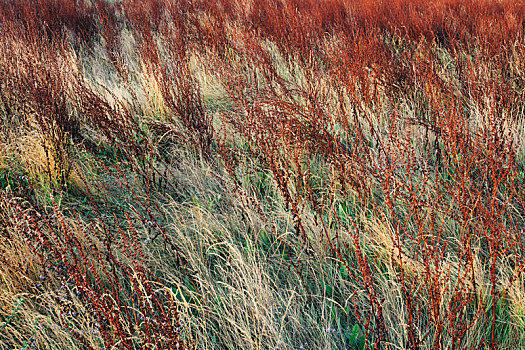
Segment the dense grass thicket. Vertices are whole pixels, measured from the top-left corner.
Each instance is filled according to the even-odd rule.
[[[13,0],[0,0],[0,349],[525,349],[525,2],[511,0]]]

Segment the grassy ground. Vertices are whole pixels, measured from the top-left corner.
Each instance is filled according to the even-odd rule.
[[[484,349],[514,349],[525,346],[525,293],[523,119],[525,6],[509,1],[396,1],[389,4],[341,0],[305,1],[165,0],[131,1],[0,1],[0,349]]]

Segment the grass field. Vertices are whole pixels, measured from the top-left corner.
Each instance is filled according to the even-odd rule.
[[[508,0],[121,0],[0,0],[0,349],[525,349],[525,2]]]

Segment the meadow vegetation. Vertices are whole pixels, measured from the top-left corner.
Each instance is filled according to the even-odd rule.
[[[0,0],[0,349],[525,349],[525,3],[511,0],[118,0]]]

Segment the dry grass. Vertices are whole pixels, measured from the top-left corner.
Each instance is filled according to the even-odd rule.
[[[519,2],[401,0],[388,3],[335,0],[313,1],[159,0],[137,1],[0,0],[0,237],[0,348],[79,349],[179,349],[415,349],[490,348],[513,349],[524,346],[525,197],[523,151],[524,33],[525,7]]]

